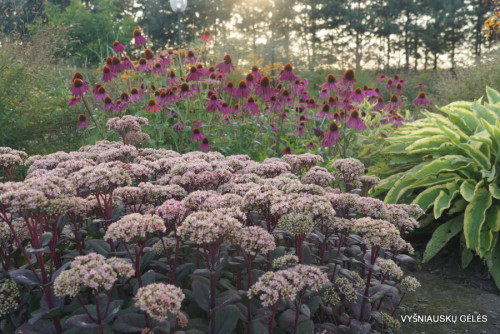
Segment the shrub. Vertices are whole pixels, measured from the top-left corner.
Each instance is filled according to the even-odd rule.
[[[183,154],[163,149],[138,148],[123,143],[102,141],[74,152],[32,156],[25,161],[29,168],[26,180],[0,183],[0,250],[1,260],[0,303],[1,331],[55,333],[89,330],[120,333],[174,332],[182,327],[188,333],[210,333],[279,332],[348,331],[354,333],[360,328],[382,330],[400,325],[389,314],[394,315],[406,293],[412,292],[419,286],[415,279],[404,275],[398,265],[411,260],[412,246],[403,240],[404,235],[418,224],[415,218],[423,213],[416,205],[388,205],[358,193],[377,182],[376,178],[363,176],[364,166],[354,159],[341,159],[328,166],[333,172],[319,166],[324,160],[312,154],[288,155],[284,159],[272,158],[259,163],[244,155],[225,157],[217,152],[194,152]],[[127,117],[112,121],[114,131],[122,132],[125,141],[130,133],[139,134],[144,120]],[[25,155],[3,148],[0,152],[16,153],[23,162]],[[10,170],[16,165],[7,157]]]
[[[375,193],[379,194],[387,192],[384,201],[392,203],[400,202],[415,203],[427,211],[432,209],[431,214],[434,218],[444,220],[434,232],[426,247],[423,260],[428,261],[440,251],[452,237],[462,232],[466,247],[462,251],[462,264],[465,268],[472,258],[471,250],[485,260],[496,283],[500,288],[500,242],[498,236],[500,229],[500,190],[499,186],[500,156],[500,94],[491,88],[487,88],[487,102],[455,102],[439,109],[445,114],[426,113],[427,117],[402,127],[386,140],[391,144],[382,151],[392,156],[388,166],[378,170],[387,175],[391,175],[382,181]]]
[[[71,71],[66,65],[60,63],[55,55],[63,49],[68,42],[66,30],[61,28],[42,28],[28,39],[21,39],[15,36],[1,36],[0,58],[0,145],[7,146],[37,154],[48,153],[60,150],[75,150],[82,144],[83,135],[75,130],[75,125],[68,121],[72,114],[67,105],[66,96],[67,86],[63,85],[61,79],[70,75]]]

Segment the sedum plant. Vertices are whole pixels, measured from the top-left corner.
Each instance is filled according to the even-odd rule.
[[[391,203],[404,202],[417,204],[441,222],[428,243],[423,258],[424,262],[428,261],[438,253],[452,237],[461,233],[465,246],[462,252],[462,266],[466,268],[475,253],[485,260],[496,283],[500,288],[500,243],[498,235],[500,230],[500,189],[499,185],[500,155],[500,93],[487,87],[487,102],[455,102],[439,109],[442,113],[426,113],[426,118],[408,124],[400,129],[387,139],[391,144],[383,151],[393,155],[384,172],[393,174],[384,180],[374,192],[379,195],[385,193],[385,202]]]

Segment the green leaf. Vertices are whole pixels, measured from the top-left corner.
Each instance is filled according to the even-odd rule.
[[[465,247],[462,251],[461,256],[461,263],[462,269],[466,269],[472,260],[474,256],[474,253],[470,250],[466,248]]]
[[[104,256],[107,256],[111,249],[110,250],[110,246],[106,241],[99,239],[94,239],[86,241],[87,246],[88,246],[96,252]]]
[[[446,136],[440,135],[436,135],[438,136],[427,137],[416,140],[413,144],[409,145],[405,150],[412,154],[419,153],[425,153],[433,151],[439,149],[442,143],[450,141]]]
[[[423,258],[423,262],[427,262],[435,256],[447,243],[450,239],[456,235],[462,230],[463,222],[463,215],[460,215],[440,225],[434,232],[426,247]]]
[[[418,178],[422,178],[429,175],[435,175],[441,173],[445,171],[453,171],[461,169],[469,164],[469,162],[463,159],[463,156],[457,155],[446,155],[448,156],[441,157],[427,164],[418,171],[411,176],[416,179]]]
[[[495,282],[497,287],[500,289],[500,240],[497,235],[497,240],[487,261],[488,266],[491,274]]]
[[[474,180],[467,180],[463,182],[460,187],[460,192],[462,196],[466,201],[470,202],[472,199],[473,198],[476,184]]]
[[[489,191],[494,198],[496,199],[500,199],[500,187],[496,184],[493,183],[489,184]]]
[[[484,225],[486,228],[494,232],[499,232],[500,230],[500,206],[498,205],[492,205],[487,211]]]
[[[230,305],[222,308],[223,309],[218,310],[215,316],[215,334],[223,334],[232,333],[236,327],[239,318],[240,312],[238,308],[234,305]]]
[[[490,124],[494,125],[497,118],[496,114],[482,105],[477,101],[473,104],[472,110],[473,110],[477,113],[479,117],[478,118],[486,121]]]
[[[475,192],[473,197],[469,204],[466,208],[464,215],[464,232],[467,248],[472,249],[477,249],[479,245],[479,235],[482,226],[485,220],[486,214],[487,209],[491,206],[492,202],[492,198],[488,191],[484,188],[478,188]]]
[[[491,163],[488,157],[487,157],[476,148],[469,144],[463,143],[462,143],[457,146],[459,147],[470,157],[479,165],[484,169],[489,170],[491,167]]]
[[[452,201],[459,191],[459,183],[447,183],[447,191],[441,190],[439,194],[436,198],[434,202],[434,215],[435,219],[439,219],[444,211],[450,207]]]
[[[432,187],[428,188],[420,193],[413,201],[412,203],[414,204],[418,204],[424,211],[427,211],[433,204],[436,198],[440,193],[442,190],[446,189],[446,185],[437,185]]]
[[[489,103],[491,104],[495,104],[500,102],[500,93],[497,91],[488,86],[486,88],[486,93],[488,100]]]

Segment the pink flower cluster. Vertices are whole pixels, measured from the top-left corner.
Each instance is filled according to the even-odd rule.
[[[139,289],[135,297],[135,306],[145,312],[150,316],[159,321],[165,321],[170,313],[177,316],[181,313],[181,304],[185,296],[181,289],[173,285],[160,283],[153,283]]]
[[[134,213],[125,216],[116,222],[112,223],[108,228],[104,237],[105,240],[122,241],[128,243],[132,242],[138,239],[143,239],[147,237],[147,235],[157,232],[165,232],[166,228],[161,217],[154,215],[143,215],[139,213]]]
[[[134,271],[131,264],[122,259],[116,258],[111,258],[107,259],[102,255],[94,253],[90,253],[86,255],[76,257],[72,263],[70,269],[64,271],[58,276],[54,282],[54,295],[61,297],[66,296],[75,297],[80,291],[82,285],[90,288],[98,292],[100,289],[109,290],[120,277],[130,277],[134,275]]]

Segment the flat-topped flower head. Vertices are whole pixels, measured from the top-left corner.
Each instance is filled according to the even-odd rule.
[[[378,265],[382,274],[388,277],[392,277],[396,279],[400,279],[403,275],[403,271],[402,270],[393,260],[389,259],[384,259],[380,258],[376,261],[378,261]]]
[[[363,244],[370,248],[375,247],[380,247],[381,249],[397,251],[403,251],[407,250],[409,253],[413,253],[413,249],[411,245],[402,239],[398,230],[395,226],[385,220],[375,219],[368,217],[353,220],[353,231],[359,233],[361,236]]]
[[[299,213],[293,213],[287,214],[282,216],[279,221],[278,224],[279,227],[286,230],[295,235],[302,234],[306,234],[311,233],[314,227],[314,223],[312,218],[308,215],[303,214]]]
[[[274,237],[264,229],[260,227],[256,226],[250,226],[234,231],[236,232],[234,236],[232,236],[234,243],[243,249],[247,253],[266,254],[270,251],[274,250],[276,246],[275,244]]]
[[[299,263],[299,259],[296,255],[290,254],[279,257],[273,260],[272,266],[276,269],[293,267]]]
[[[106,290],[110,290],[119,277],[129,277],[134,274],[134,270],[131,264],[124,260],[114,257],[107,259],[102,255],[95,253],[90,253],[82,256],[77,256],[73,261],[69,270],[65,270],[58,276],[54,282],[54,294],[59,297],[67,296],[74,297],[80,292],[81,286],[86,286],[92,289],[96,292],[102,289]]]
[[[144,240],[147,236],[156,232],[165,232],[166,228],[162,218],[156,215],[142,215],[138,213],[134,213],[125,216],[116,222],[112,223],[108,228],[104,237],[105,240],[122,241],[128,243],[140,240]]]
[[[405,292],[415,292],[417,288],[419,288],[421,285],[417,279],[411,276],[406,276],[401,282],[401,288],[404,289]]]
[[[188,216],[177,230],[177,234],[181,237],[185,238],[189,236],[190,240],[199,245],[223,242],[231,242],[231,236],[237,234],[242,228],[241,222],[227,215],[222,214],[216,211],[211,212],[199,211]]]
[[[137,307],[153,318],[159,321],[165,321],[170,314],[180,317],[181,311],[180,311],[182,302],[185,296],[181,288],[169,284],[157,283],[153,283],[139,289],[135,297],[135,307]]]

